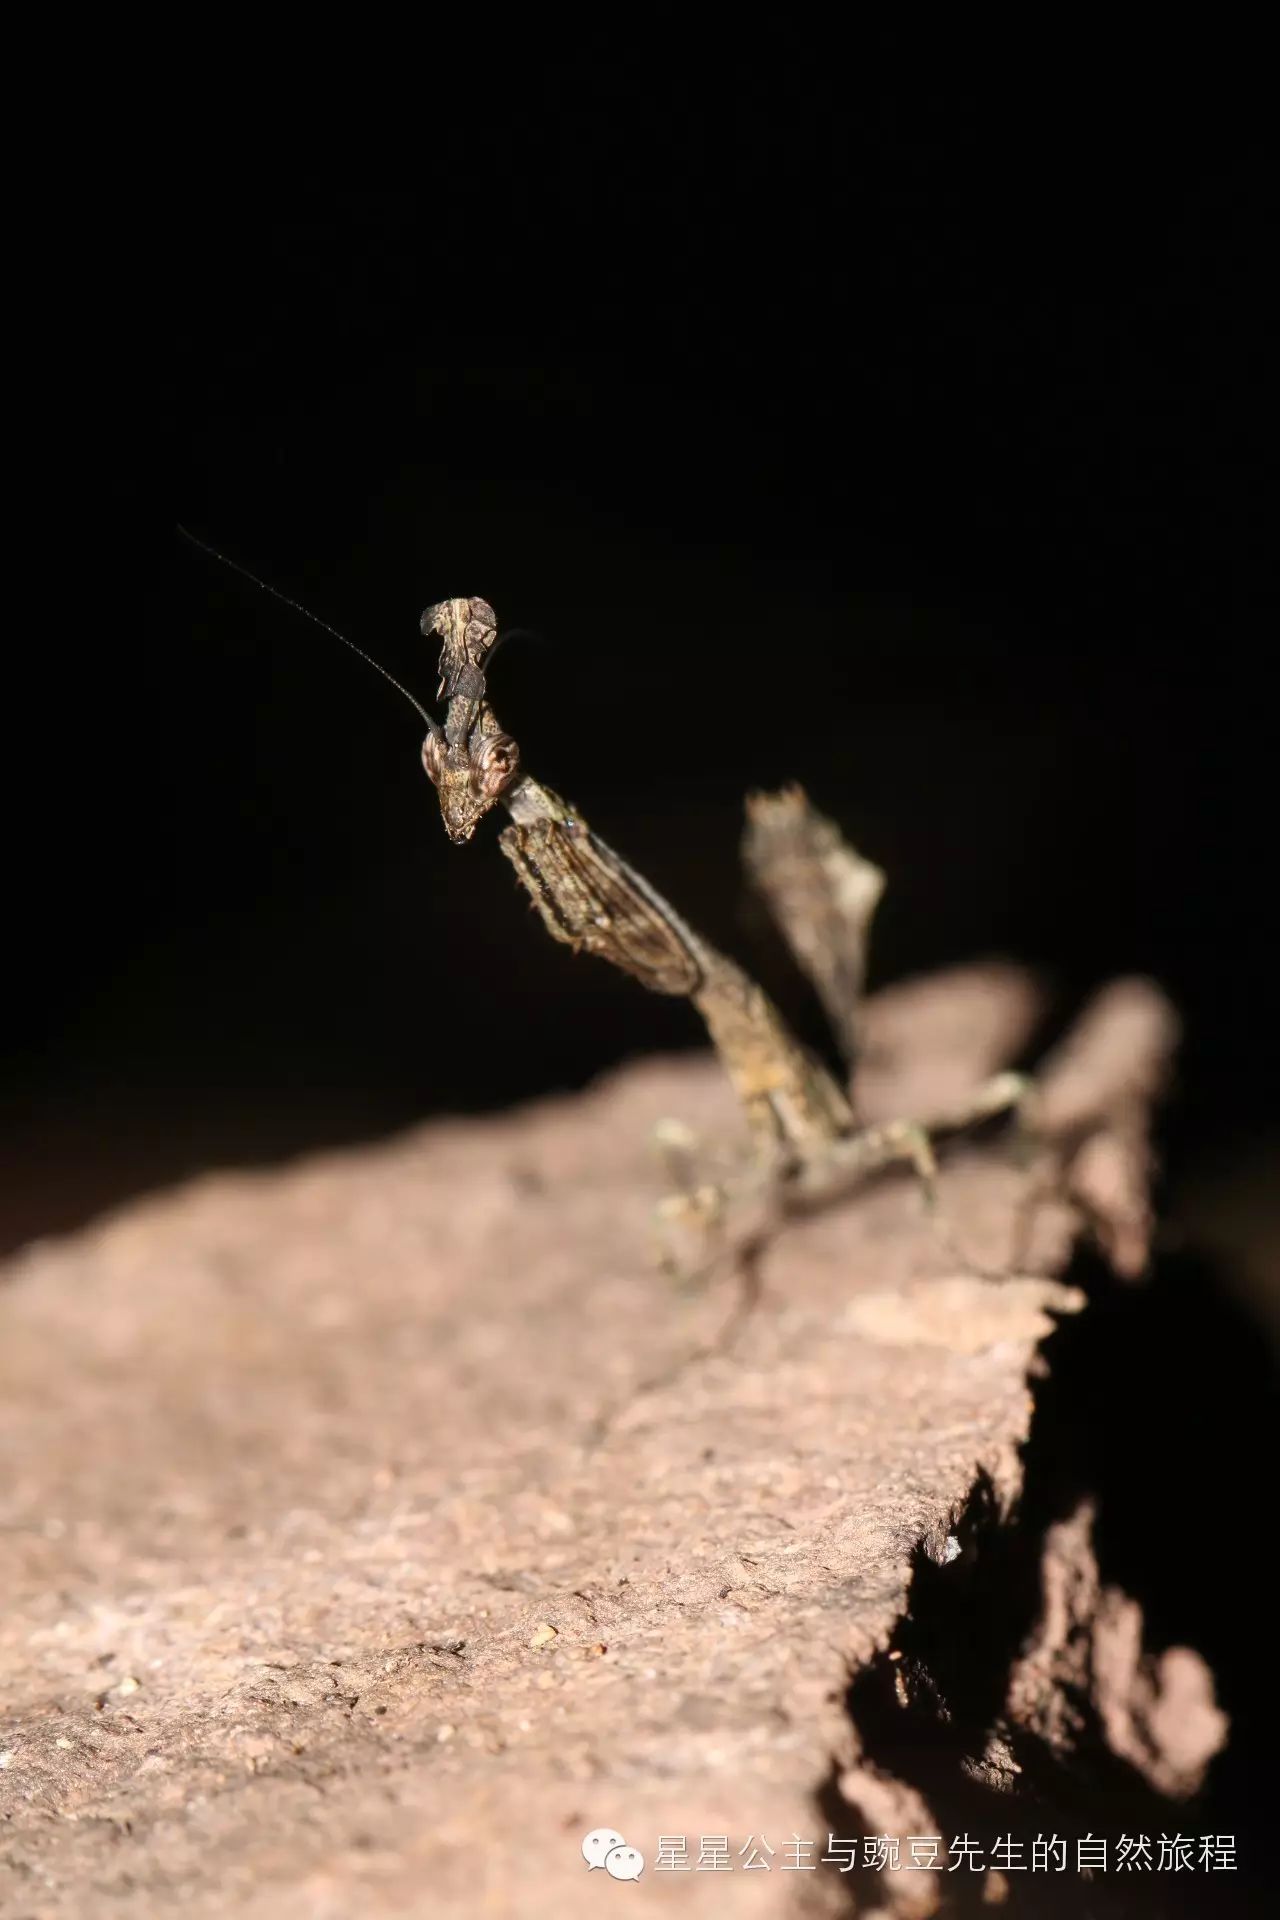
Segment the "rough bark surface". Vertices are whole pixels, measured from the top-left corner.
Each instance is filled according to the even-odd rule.
[[[687,1915],[844,1911],[850,1887],[839,1874],[778,1871],[785,1840],[827,1837],[821,1794],[842,1774],[850,1800],[912,1823],[928,1810],[865,1768],[845,1701],[850,1678],[890,1647],[921,1552],[945,1570],[957,1551],[952,1530],[980,1482],[999,1517],[1017,1500],[1037,1343],[1083,1296],[1060,1282],[1080,1220],[1007,1145],[952,1145],[940,1181],[949,1237],[934,1232],[910,1177],[888,1175],[828,1214],[791,1226],[761,1259],[755,1294],[732,1272],[687,1295],[652,1270],[649,1217],[661,1186],[650,1131],[672,1115],[714,1137],[736,1131],[731,1095],[710,1059],[635,1065],[586,1093],[486,1120],[429,1125],[389,1145],[312,1159],[280,1173],[215,1177],[127,1207],[75,1238],[33,1247],[11,1265],[0,1298],[0,1667],[7,1719],[0,1722],[0,1907],[19,1915],[584,1915],[669,1904]],[[939,1049],[940,1085],[929,1086],[928,1038],[960,1026],[971,981],[919,986],[885,1008],[876,1108],[891,1109],[895,1066],[916,1107],[951,1100],[957,1049]],[[1132,1620],[1075,1620],[1063,1573],[1056,1626],[1029,1653],[1014,1690],[1065,1739],[1051,1699],[1055,1663],[1078,1670],[1080,1638],[1103,1631],[1112,1666],[1137,1663]],[[721,1876],[652,1872],[659,1834],[760,1836],[781,1849],[773,1871]],[[1167,1766],[1152,1728],[1173,1687],[1190,1697],[1212,1749],[1212,1698],[1185,1665],[1115,1722],[1154,1773]],[[651,1864],[632,1887],[586,1871],[578,1843],[598,1826],[617,1827]],[[1026,983],[993,973],[985,1013],[991,1032],[1020,1036],[1029,1021]],[[883,1899],[924,1912],[934,1877],[915,1876]],[[1018,1248],[1019,1278],[981,1278]]]

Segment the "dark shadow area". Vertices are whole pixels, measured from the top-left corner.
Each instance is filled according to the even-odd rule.
[[[827,112],[807,85],[790,100],[804,137],[783,135],[771,77],[769,102],[724,146],[697,97],[662,136],[622,140],[593,87],[574,94],[571,142],[531,120],[510,166],[499,134],[459,165],[435,153],[431,187],[325,192],[264,171],[172,169],[102,209],[102,273],[82,254],[39,453],[28,491],[48,521],[22,575],[42,599],[9,690],[11,966],[0,1132],[7,1172],[0,1245],[68,1226],[117,1199],[211,1165],[255,1163],[580,1084],[624,1057],[702,1042],[693,1015],[547,943],[487,831],[465,850],[444,843],[411,710],[347,651],[177,540],[181,520],[343,629],[425,699],[436,675],[417,617],[444,594],[484,592],[504,622],[534,630],[495,661],[492,694],[528,760],[719,945],[753,954],[736,857],[744,790],[797,778],[890,878],[873,945],[872,985],[992,952],[1028,961],[1071,1002],[1122,970],[1155,974],[1186,1017],[1183,1089],[1168,1116],[1177,1166],[1257,1132],[1275,1100],[1254,1062],[1270,984],[1263,944],[1251,938],[1269,765],[1265,704],[1255,696],[1251,575],[1265,536],[1247,456],[1257,409],[1242,324],[1260,229],[1228,155],[1167,166],[1128,127],[1116,154],[1028,134],[1015,168],[889,104]],[[765,974],[810,1039],[822,1034],[815,1009],[773,952]],[[82,286],[106,283],[88,353]],[[443,261],[474,291],[445,293]]]
[[[1041,1348],[1049,1371],[1037,1384],[1023,1498],[1013,1524],[1001,1524],[988,1485],[980,1485],[956,1530],[961,1554],[948,1566],[918,1554],[906,1616],[893,1649],[854,1681],[847,1704],[868,1761],[922,1792],[946,1836],[967,1832],[988,1848],[1001,1833],[1029,1845],[1039,1835],[1105,1836],[1113,1851],[1119,1835],[1234,1835],[1237,1872],[1108,1871],[1085,1883],[1074,1872],[1011,1874],[1005,1911],[1015,1914],[1174,1916],[1273,1911],[1275,1887],[1268,1876],[1276,1712],[1274,1597],[1268,1548],[1260,1539],[1275,1454],[1275,1394],[1270,1362],[1254,1325],[1227,1303],[1225,1284],[1200,1257],[1187,1255],[1158,1261],[1147,1287],[1121,1287],[1098,1261],[1081,1255],[1069,1277],[1090,1294],[1087,1312],[1064,1320]],[[1082,1738],[1067,1758],[1002,1720],[1010,1670],[1041,1613],[1041,1554],[1047,1528],[1070,1515],[1086,1495],[1097,1505],[1094,1543],[1102,1586],[1117,1586],[1142,1606],[1146,1656],[1178,1644],[1198,1651],[1213,1672],[1217,1701],[1230,1718],[1230,1736],[1194,1799],[1169,1800],[1113,1754],[1085,1701]],[[1018,1771],[1014,1792],[999,1791],[974,1774],[992,1729],[1004,1731]],[[948,1912],[982,1911],[982,1877],[964,1868],[946,1878]],[[857,1816],[832,1784],[822,1806],[833,1831],[858,1832]]]

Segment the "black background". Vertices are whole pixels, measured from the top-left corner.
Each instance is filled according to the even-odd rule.
[[[20,935],[4,1118],[13,1181],[6,1238],[62,1226],[123,1193],[211,1163],[250,1161],[575,1084],[628,1053],[701,1043],[694,1015],[546,942],[486,828],[462,851],[444,841],[410,709],[346,651],[178,541],[180,519],[342,628],[426,698],[436,663],[416,627],[422,606],[451,593],[482,593],[529,636],[504,650],[490,688],[530,767],[565,792],[710,935],[756,964],[810,1038],[821,1028],[739,884],[735,854],[743,790],[797,776],[891,877],[875,950],[875,980],[989,952],[1025,958],[1046,973],[1063,1016],[1098,980],[1135,968],[1163,980],[1187,1019],[1187,1045],[1166,1135],[1173,1177],[1266,1129],[1273,970],[1261,931],[1270,745],[1255,649],[1261,532],[1253,285],[1266,238],[1249,155],[1191,126],[1025,113],[993,138],[897,104],[786,92],[781,80],[708,122],[705,98],[577,103],[572,123],[536,110],[457,150],[442,140],[386,185],[315,186],[301,165],[167,177],[159,165],[90,204],[99,270],[77,285],[58,372],[89,374],[53,450],[58,510],[9,753]]]

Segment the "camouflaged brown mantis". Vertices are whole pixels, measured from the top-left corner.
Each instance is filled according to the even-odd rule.
[[[654,992],[687,997],[699,1011],[741,1103],[752,1139],[752,1164],[713,1186],[694,1180],[678,1129],[667,1133],[668,1160],[685,1184],[661,1209],[668,1228],[693,1230],[698,1246],[675,1253],[674,1234],[666,1250],[677,1264],[698,1267],[709,1249],[746,1244],[784,1213],[822,1204],[872,1172],[900,1160],[912,1164],[931,1195],[935,1164],[928,1130],[912,1119],[859,1127],[851,1095],[793,1035],[764,990],[734,961],[718,951],[588,825],[580,812],[524,769],[516,743],[501,727],[488,696],[487,667],[498,640],[496,616],[483,599],[452,599],[426,609],[421,630],[441,637],[439,693],[449,700],[444,728],[431,722],[422,759],[438,793],[445,829],[456,844],[468,841],[485,813],[500,804],[511,818],[498,840],[553,938],[611,962]],[[855,1061],[869,927],[885,878],[794,787],[748,799],[744,860],[799,964],[818,992],[852,1071]],[[1004,1073],[979,1088],[970,1104],[941,1124],[961,1127],[1017,1104],[1026,1090],[1020,1076]]]
[[[659,892],[593,831],[579,811],[525,770],[517,743],[500,724],[488,695],[487,673],[500,637],[494,609],[481,598],[451,598],[427,608],[420,621],[424,635],[441,639],[437,697],[447,702],[443,725],[374,658],[316,614],[182,527],[186,540],[341,641],[389,681],[415,708],[427,726],[421,755],[451,841],[465,845],[486,813],[501,804],[511,818],[498,840],[553,938],[611,962],[653,992],[689,998],[702,1017],[743,1109],[753,1146],[750,1164],[713,1183],[696,1179],[687,1132],[672,1122],[660,1142],[680,1187],[660,1208],[668,1263],[695,1273],[719,1253],[752,1247],[787,1214],[824,1204],[876,1171],[900,1161],[913,1166],[931,1203],[935,1164],[930,1132],[960,1128],[1025,1103],[1029,1089],[1021,1076],[1005,1072],[982,1084],[956,1113],[859,1125],[855,1098],[795,1037],[762,987],[694,930]],[[799,964],[822,1001],[853,1075],[868,935],[885,880],[795,788],[749,797],[743,859]]]

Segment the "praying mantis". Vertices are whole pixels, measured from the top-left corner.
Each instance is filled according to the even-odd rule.
[[[492,605],[480,598],[450,598],[425,609],[420,630],[440,642],[438,699],[446,701],[443,724],[372,656],[301,604],[182,527],[186,540],[350,647],[411,703],[427,726],[421,756],[451,842],[464,846],[495,806],[510,816],[498,842],[552,938],[622,969],[650,991],[687,998],[702,1018],[742,1108],[751,1144],[747,1161],[716,1181],[698,1177],[694,1139],[678,1121],[661,1128],[658,1143],[676,1188],[658,1207],[662,1264],[692,1281],[728,1255],[748,1257],[790,1216],[830,1204],[882,1169],[903,1163],[917,1175],[939,1238],[965,1267],[937,1208],[935,1138],[1013,1112],[1044,1171],[1031,1190],[1071,1196],[1120,1273],[1135,1279],[1145,1270],[1151,1243],[1149,1110],[1177,1041],[1177,1018],[1152,982],[1120,981],[1100,993],[1033,1077],[1005,1070],[976,1080],[945,1110],[907,1118],[863,1120],[859,1115],[859,1056],[869,932],[886,879],[795,786],[747,799],[744,865],[828,1015],[845,1062],[843,1083],[795,1037],[763,988],[734,960],[719,951],[590,826],[579,810],[529,772],[518,744],[500,723],[489,695],[488,670],[502,636]]]
[[[852,1077],[847,1089],[791,1032],[776,1006],[745,970],[704,938],[562,798],[526,770],[517,744],[501,726],[488,696],[487,667],[500,637],[493,608],[482,599],[456,597],[425,610],[422,633],[440,637],[439,694],[447,698],[445,724],[430,721],[422,752],[450,840],[463,845],[489,810],[501,805],[511,818],[498,840],[551,937],[621,968],[651,991],[688,998],[700,1014],[741,1105],[751,1138],[751,1164],[715,1186],[695,1181],[679,1128],[664,1133],[667,1162],[684,1185],[661,1205],[668,1265],[699,1267],[709,1254],[753,1242],[786,1214],[826,1203],[871,1174],[898,1161],[913,1167],[932,1206],[936,1166],[930,1131],[965,1127],[1023,1103],[1029,1086],[1020,1074],[1002,1073],[980,1085],[962,1110],[924,1123],[908,1119],[859,1125],[856,1112],[857,1036],[870,923],[885,884],[882,872],[856,852],[797,786],[748,799],[744,860],[798,964],[811,980],[832,1022]]]

